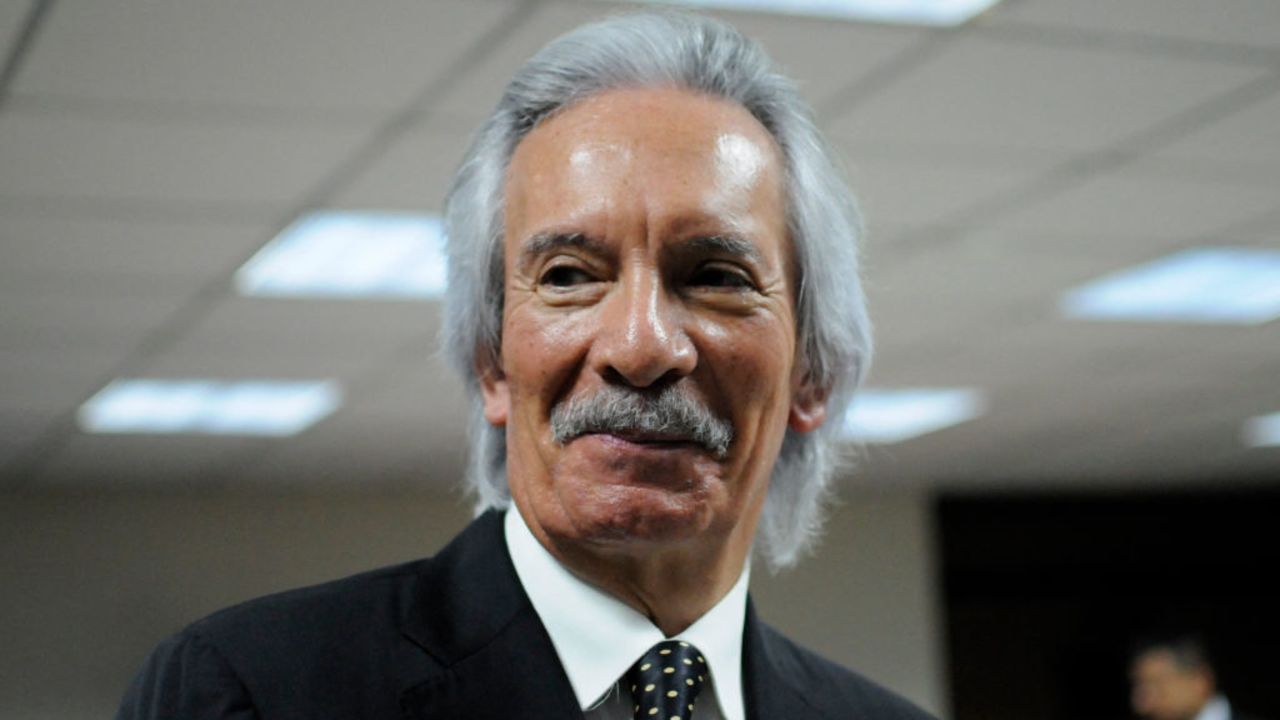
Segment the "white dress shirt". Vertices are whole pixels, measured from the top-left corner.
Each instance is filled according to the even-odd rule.
[[[549,635],[577,699],[588,720],[631,720],[633,706],[629,691],[619,682],[629,668],[655,644],[667,638],[650,620],[616,598],[574,575],[550,554],[534,536],[513,504],[505,515],[505,538],[517,575]],[[710,676],[696,703],[696,720],[745,720],[741,664],[749,569],[745,566],[737,582],[720,602],[674,639],[685,640],[698,648],[708,663]]]
[[[1208,701],[1196,716],[1194,720],[1231,720],[1231,715],[1230,706],[1226,698],[1221,695],[1217,695]]]

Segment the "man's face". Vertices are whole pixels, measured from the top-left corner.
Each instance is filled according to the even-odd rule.
[[[532,131],[515,150],[506,179],[504,311],[501,368],[481,372],[487,421],[507,428],[509,482],[513,498],[537,536],[561,548],[636,555],[663,548],[747,552],[787,424],[801,431],[814,430],[824,417],[823,396],[804,385],[796,354],[795,291],[778,150],[769,135],[741,106],[677,89],[628,89],[602,93],[563,110]],[[726,449],[709,447],[682,423],[662,431],[633,424],[598,402],[602,397],[650,399],[663,392],[694,411],[688,414],[733,432]],[[592,422],[557,424],[563,437],[556,439],[553,418],[574,405],[589,407]]]
[[[1132,693],[1131,700],[1134,710],[1139,716],[1156,720],[1189,720],[1194,717],[1213,695],[1213,680],[1206,670],[1185,669],[1177,665],[1171,653],[1156,649],[1139,657],[1132,666]]]

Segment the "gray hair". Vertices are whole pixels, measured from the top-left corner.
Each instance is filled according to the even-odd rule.
[[[449,287],[442,339],[447,354],[472,391],[468,484],[477,497],[477,510],[508,506],[505,430],[486,423],[478,385],[480,368],[499,367],[504,285],[503,247],[504,175],[517,145],[531,130],[554,113],[585,98],[612,89],[640,87],[678,87],[737,103],[751,113],[773,137],[783,154],[787,219],[798,271],[797,342],[803,366],[814,386],[828,391],[828,421],[810,434],[787,430],[772,476],[759,526],[760,546],[773,570],[794,564],[819,536],[839,459],[838,446],[842,417],[869,364],[871,348],[870,327],[858,271],[858,244],[863,230],[856,202],[794,83],[779,73],[761,47],[724,22],[678,11],[622,15],[580,27],[545,46],[516,73],[491,116],[479,130],[456,173],[445,205]]]

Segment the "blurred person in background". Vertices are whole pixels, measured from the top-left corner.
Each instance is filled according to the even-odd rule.
[[[1238,713],[1218,690],[1217,677],[1203,642],[1192,635],[1169,635],[1145,640],[1138,644],[1131,656],[1130,671],[1132,708],[1137,715],[1145,720],[1259,720],[1255,717]]]

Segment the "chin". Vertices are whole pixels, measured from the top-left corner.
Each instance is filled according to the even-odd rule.
[[[569,482],[557,492],[569,525],[567,529],[580,541],[609,545],[681,543],[701,536],[713,525],[714,512],[711,492],[695,483],[679,488],[643,484],[590,482],[581,484]]]

